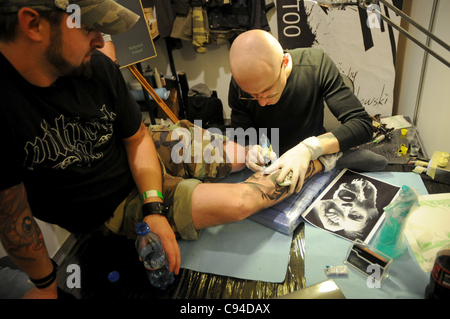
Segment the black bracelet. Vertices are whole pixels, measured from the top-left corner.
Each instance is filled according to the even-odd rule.
[[[151,202],[142,205],[142,209],[143,217],[156,214],[159,215],[163,215],[161,216],[167,217],[162,204],[159,202]]]
[[[47,276],[43,278],[39,279],[34,279],[30,278],[30,281],[35,284],[36,288],[41,289],[45,288],[49,286],[54,282],[56,278],[56,274],[58,266],[54,260],[52,258],[51,260],[53,267],[53,269],[51,273]]]

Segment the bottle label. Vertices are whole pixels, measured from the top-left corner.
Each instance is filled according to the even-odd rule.
[[[446,288],[450,289],[450,272],[445,269],[441,267],[437,260],[435,263],[432,271],[432,275],[435,281],[442,286]]]
[[[166,264],[167,260],[167,255],[165,254],[158,256],[160,257],[155,257],[156,253],[150,260],[146,262],[145,267],[146,269],[150,270],[154,270],[158,269],[162,267]]]
[[[165,253],[157,258],[152,259],[151,261],[151,265],[153,269],[158,269],[162,267],[165,263],[166,262],[166,258]]]

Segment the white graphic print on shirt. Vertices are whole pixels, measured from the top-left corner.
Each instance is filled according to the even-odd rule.
[[[43,120],[40,125],[44,133],[42,137],[36,136],[34,142],[28,141],[25,146],[26,158],[25,157],[24,167],[31,170],[40,165],[54,169],[65,169],[69,166],[75,164],[79,166],[84,165],[89,165],[94,161],[102,158],[104,154],[96,149],[109,141],[113,133],[113,122],[116,117],[116,113],[107,111],[104,104],[100,111],[105,115],[88,122],[79,122],[80,118],[74,117],[72,118],[62,115],[55,119],[55,125],[53,128],[47,121]]]

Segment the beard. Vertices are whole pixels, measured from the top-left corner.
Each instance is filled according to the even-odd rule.
[[[49,63],[54,66],[61,76],[79,76],[88,79],[92,76],[92,69],[90,61],[83,62],[79,65],[74,65],[67,60],[63,55],[62,50],[62,37],[59,28],[52,28],[51,41],[48,47],[45,52],[45,56]],[[95,50],[93,49],[90,53],[91,53]]]

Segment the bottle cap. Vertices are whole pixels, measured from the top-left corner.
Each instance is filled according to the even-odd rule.
[[[147,234],[150,230],[149,226],[145,222],[141,221],[136,226],[136,233],[139,235],[143,235]]]
[[[108,280],[112,283],[114,283],[118,281],[120,277],[119,273],[116,271],[112,271],[112,272],[108,274]]]

